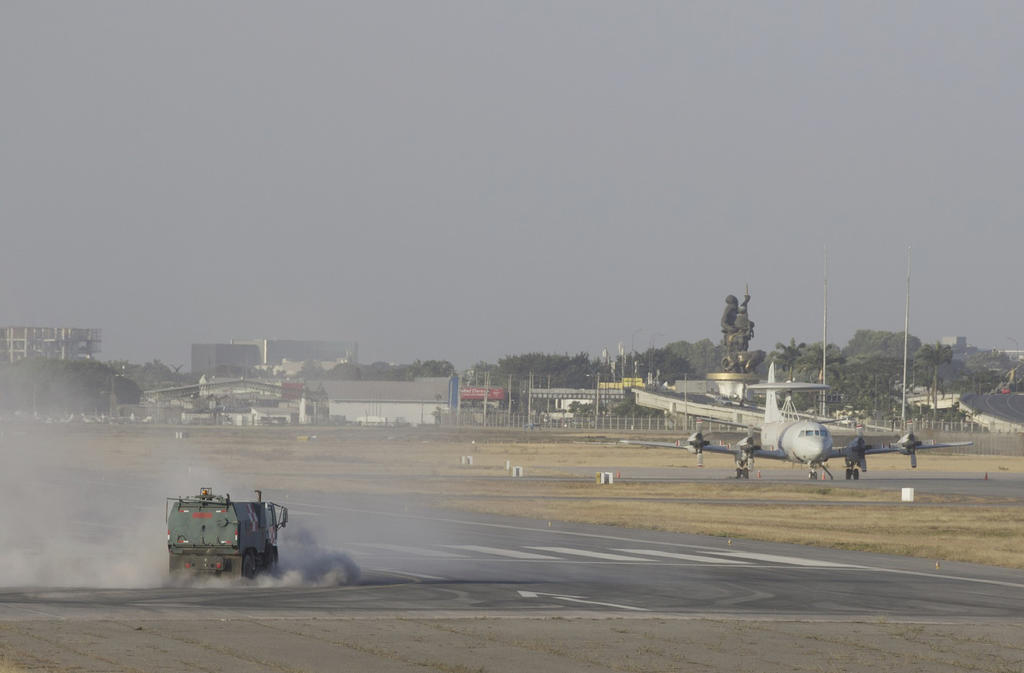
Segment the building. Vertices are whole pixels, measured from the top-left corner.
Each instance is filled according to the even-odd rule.
[[[225,373],[229,372],[239,375],[244,375],[246,371],[260,364],[260,353],[257,346],[244,344],[191,344],[191,372],[199,374],[206,373],[213,373],[219,370]]]
[[[309,381],[306,386],[312,390],[323,391],[328,399],[329,413],[332,422],[351,422],[363,425],[415,425],[439,423],[442,416],[450,412],[452,408],[452,379],[445,377],[425,377],[409,381]]]
[[[343,362],[354,363],[358,362],[358,344],[353,341],[286,340],[274,339],[231,339],[231,345],[252,345],[258,347],[261,365],[279,365],[286,360],[293,362],[303,362],[310,361],[339,363]]]
[[[530,394],[533,410],[550,409],[561,411],[567,411],[574,402],[586,405],[600,404],[600,408],[605,409],[624,400],[625,394],[622,385],[605,387],[602,383],[602,388],[534,388],[530,390]]]
[[[949,346],[954,360],[963,360],[970,354],[966,336],[947,336],[939,338],[939,343],[945,346]]]
[[[328,422],[328,407],[326,398],[321,390],[312,390],[300,382],[266,381],[256,379],[208,378],[204,375],[197,384],[145,391],[143,395],[141,411],[159,422],[191,424],[239,425],[290,424],[324,424]]]
[[[312,361],[327,370],[337,364],[357,362],[357,343],[349,341],[314,341],[259,339],[232,339],[230,343],[192,344],[191,373],[210,373],[217,372],[244,375],[248,369],[257,367],[271,375],[295,376],[305,362]]]
[[[39,358],[67,360],[92,359],[96,353],[100,352],[101,330],[88,328],[48,327],[1,327],[0,332],[0,360],[11,362],[29,358]]]

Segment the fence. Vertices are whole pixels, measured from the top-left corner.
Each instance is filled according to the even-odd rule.
[[[484,415],[480,410],[450,411],[442,415],[440,421],[442,425],[451,426],[507,428],[532,428],[576,430],[583,429],[619,431],[661,432],[694,429],[697,416],[690,415],[688,426],[684,422],[682,416],[666,416],[662,414],[625,416],[603,415],[595,417],[552,418],[544,414],[535,414],[532,423],[526,415],[497,410]],[[968,421],[946,421],[921,418],[908,421],[916,432],[932,432],[978,434],[991,434],[986,426]],[[898,418],[880,424],[873,424],[871,428],[885,428],[894,433],[899,433],[901,424]],[[705,430],[735,430],[734,426],[716,423],[711,418],[705,421]],[[1021,433],[1004,433],[1015,436]]]
[[[455,411],[442,415],[440,421],[443,426],[505,428],[532,430],[544,430],[574,432],[585,431],[620,432],[640,432],[663,433],[668,432],[687,433],[695,431],[697,418],[690,415],[688,426],[683,416],[666,416],[661,414],[620,416],[604,415],[596,417],[553,418],[535,414],[532,423],[525,414],[488,413],[485,421],[481,412],[464,410],[460,413]],[[701,429],[705,432],[744,432],[734,426],[717,423],[713,420],[706,420]]]
[[[462,410],[441,415],[441,424],[447,426],[558,430],[573,431],[582,430],[660,432],[682,430],[682,424],[674,419],[663,415],[607,416],[564,418],[553,418],[535,414],[532,421],[524,414],[520,414],[497,411],[486,415],[477,410]]]

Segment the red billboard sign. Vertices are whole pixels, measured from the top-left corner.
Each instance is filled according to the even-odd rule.
[[[286,382],[281,383],[282,391],[282,399],[287,400],[299,400],[302,396],[304,385],[302,382]]]
[[[485,399],[485,394],[488,401],[503,401],[506,397],[506,389],[498,388],[470,387],[465,387],[460,390],[460,399],[466,401],[481,401]]]

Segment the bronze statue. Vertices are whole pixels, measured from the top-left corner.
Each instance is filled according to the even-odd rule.
[[[725,348],[726,352],[722,360],[723,371],[738,373],[751,373],[764,360],[765,354],[762,350],[748,351],[749,344],[754,334],[754,323],[750,320],[747,308],[750,300],[749,290],[746,291],[742,305],[734,295],[728,295],[725,300],[726,304],[721,320],[721,327],[723,335],[722,344]]]

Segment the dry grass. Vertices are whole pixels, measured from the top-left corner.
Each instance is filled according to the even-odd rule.
[[[236,466],[239,455],[259,459],[254,472],[355,475],[458,475],[467,473],[458,463],[462,455],[474,456],[473,474],[504,474],[505,460],[525,467],[532,476],[565,474],[565,468],[584,466],[599,468],[696,468],[696,457],[681,449],[617,444],[617,438],[561,437],[540,433],[486,433],[396,430],[392,432],[354,429],[309,430],[294,428],[200,428],[187,430],[189,437],[184,440],[173,440],[174,428],[137,426],[85,426],[29,426],[37,434],[67,435],[81,449],[68,457],[89,465],[98,454],[111,468],[151,467],[153,460],[198,453],[215,465]],[[922,470],[1024,473],[1024,456],[948,456],[923,451],[918,455]],[[871,470],[909,470],[908,458],[898,455],[869,456]],[[733,466],[731,455],[706,454],[703,461],[708,468]],[[758,462],[757,469],[765,471],[804,469],[788,463],[768,460]],[[298,438],[308,432],[319,432],[317,440],[303,441]]]
[[[6,654],[0,657],[0,673],[24,673],[24,669],[19,667],[9,660],[8,656]]]
[[[736,504],[704,504],[593,500],[554,501],[546,500],[501,500],[485,498],[449,497],[435,501],[456,509],[526,517],[793,543],[841,549],[865,551],[1020,568],[1024,568],[1019,542],[1024,536],[1024,521],[1018,508],[973,507],[968,510],[931,506],[857,506],[853,509],[839,507],[826,509],[810,505]]]

